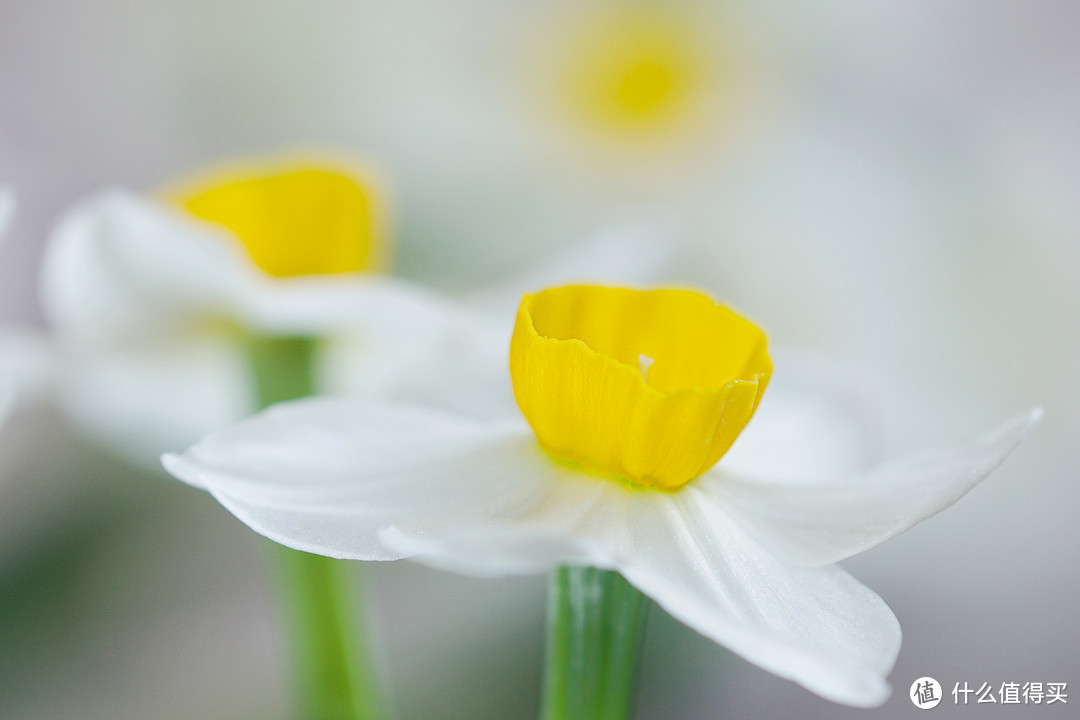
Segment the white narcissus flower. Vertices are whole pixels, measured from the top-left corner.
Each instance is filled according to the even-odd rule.
[[[290,160],[227,168],[168,192],[169,203],[118,190],[102,191],[69,212],[51,237],[44,264],[43,305],[62,357],[58,395],[67,412],[92,435],[138,459],[155,464],[161,452],[193,442],[202,435],[236,421],[257,408],[251,368],[251,345],[263,338],[317,338],[314,386],[324,392],[434,399],[473,415],[501,414],[514,405],[508,383],[501,397],[457,393],[459,381],[467,372],[495,374],[505,367],[505,346],[490,342],[489,320],[463,310],[414,285],[377,274],[386,265],[387,241],[380,196],[370,177],[332,162]],[[642,278],[659,262],[650,226],[627,225],[601,235],[565,264],[550,269],[560,279]],[[608,274],[589,250],[614,244],[626,261]],[[497,311],[506,289],[472,303]],[[419,366],[435,354],[442,359],[438,367]]]
[[[93,434],[148,461],[157,449],[239,418],[254,407],[245,344],[258,334],[324,335],[344,325],[360,285],[349,280],[379,262],[385,242],[379,230],[377,199],[368,180],[336,167],[308,163],[230,169],[202,185],[174,191],[171,204],[116,190],[100,192],[68,213],[49,240],[43,267],[42,302],[67,369],[58,396],[71,415]]]
[[[773,371],[764,336],[753,324],[697,293],[678,290],[637,291],[611,287],[567,286],[524,297],[511,344],[511,380],[523,417],[479,420],[416,405],[339,399],[313,399],[285,404],[205,439],[182,454],[164,456],[165,467],[176,476],[209,492],[253,530],[293,548],[340,558],[381,561],[408,558],[442,569],[487,576],[535,573],[568,563],[615,570],[679,620],[758,665],[839,703],[876,706],[888,696],[887,676],[900,648],[898,621],[882,600],[835,564],[912,526],[956,501],[1000,464],[1039,419],[1039,410],[1016,418],[978,440],[948,451],[916,455],[863,471],[854,470],[840,413],[807,410],[807,392],[785,393],[783,372],[761,404],[762,409],[732,452],[713,468],[753,415]]]

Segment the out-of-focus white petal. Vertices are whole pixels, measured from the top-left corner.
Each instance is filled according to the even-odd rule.
[[[406,400],[417,399],[475,416],[499,418],[516,411],[505,370],[507,349],[504,336],[452,303],[407,283],[368,275],[272,278],[255,269],[239,241],[221,228],[192,219],[167,206],[118,190],[97,195],[74,210],[58,227],[46,257],[43,290],[46,310],[71,364],[63,399],[71,414],[94,435],[144,459],[155,459],[162,451],[184,446],[253,410],[254,399],[244,353],[245,336],[253,334],[313,336],[321,340],[316,382],[321,391]]]
[[[251,411],[254,405],[254,393],[242,348],[219,342],[195,340],[191,342],[162,343],[116,353],[86,353],[70,366],[59,398],[67,414],[88,435],[123,453],[126,457],[151,467],[159,467],[158,458],[162,452],[190,444],[208,432],[225,427]]]
[[[10,380],[14,390],[20,398],[32,400],[40,396],[50,394],[55,388],[60,376],[60,360],[54,348],[44,337],[32,332],[10,328],[0,329],[0,376]]]
[[[512,324],[515,312],[524,294],[544,288],[573,283],[635,285],[647,285],[656,281],[668,268],[674,248],[674,236],[677,229],[673,218],[662,218],[651,222],[641,221],[623,223],[606,229],[586,239],[578,245],[526,272],[474,294],[467,299],[469,304],[495,321]]]
[[[320,348],[319,387],[324,392],[368,398],[392,398],[398,401],[451,410],[476,418],[499,419],[518,415],[508,375],[508,346],[506,332],[458,304],[400,280],[373,277],[344,289],[334,309],[317,307],[327,301],[328,288],[312,288],[309,324],[321,323],[324,339]],[[301,311],[299,292],[279,298],[277,318],[289,317],[290,312]],[[340,315],[337,321],[313,317],[320,312]]]
[[[836,358],[808,352],[772,351],[774,371],[764,398],[750,423],[720,462],[719,468],[736,475],[792,482],[805,482],[854,474],[867,468],[876,457],[879,443],[877,421],[878,415],[872,383],[853,368],[838,366]]]
[[[865,473],[840,480],[799,483],[760,479],[728,473],[720,466],[697,481],[719,504],[729,509],[752,536],[779,556],[804,565],[830,564],[875,546],[952,505],[999,466],[1042,417],[1040,409],[1011,420],[985,436],[959,448],[917,454],[880,465]]]
[[[159,338],[200,331],[199,324],[223,317],[254,280],[254,271],[240,246],[208,224],[195,221],[167,207],[118,190],[101,192],[77,207],[62,220],[50,241],[44,261],[42,299],[45,312],[65,342],[88,347],[114,346],[119,343],[143,344]]]
[[[524,423],[481,423],[459,420],[450,415],[399,406],[322,399],[285,404],[206,439],[182,455],[165,457],[166,468],[182,479],[207,490],[254,530],[290,547],[331,556],[370,560],[408,557],[436,567],[474,575],[539,573],[561,563],[577,563],[616,569],[682,621],[752,661],[832,699],[856,705],[876,705],[888,695],[884,680],[899,647],[899,627],[882,600],[837,568],[803,568],[777,560],[739,528],[707,494],[693,487],[677,493],[642,491],[556,463],[543,452]]]

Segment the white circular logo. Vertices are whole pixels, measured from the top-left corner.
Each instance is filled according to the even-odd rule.
[[[921,709],[928,709],[936,707],[942,699],[942,689],[940,684],[932,677],[921,677],[914,682],[911,686],[909,697],[915,706]]]

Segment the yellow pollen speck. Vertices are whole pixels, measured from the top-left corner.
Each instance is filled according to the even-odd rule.
[[[648,383],[648,373],[654,361],[654,359],[642,354],[638,356],[638,366],[644,381]]]
[[[298,162],[293,163],[246,166],[221,170],[168,194],[176,202],[196,217],[225,226],[241,240],[256,265],[270,275],[279,277],[360,272],[383,269],[385,247],[376,195],[371,182],[328,163]]]
[[[764,335],[755,325],[700,293],[682,290],[640,290],[570,285],[523,297],[511,344],[511,374],[517,403],[545,449],[558,459],[574,461],[600,473],[612,473],[637,484],[673,490],[701,474],[718,461],[750,420],[772,373]]]

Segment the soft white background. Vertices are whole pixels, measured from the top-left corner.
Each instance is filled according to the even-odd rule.
[[[1064,681],[1080,693],[1080,632],[1072,619],[1080,594],[1077,512],[1080,508],[1080,311],[1080,6],[1067,0],[764,3],[739,9],[740,29],[755,38],[769,100],[748,121],[762,131],[727,139],[725,151],[664,167],[663,180],[625,176],[538,152],[558,144],[522,107],[506,38],[544,21],[549,6],[536,2],[393,3],[329,2],[7,2],[0,6],[0,181],[16,186],[19,216],[0,254],[0,321],[35,326],[36,263],[49,226],[67,204],[105,183],[151,189],[174,175],[222,158],[307,145],[339,147],[377,162],[393,180],[400,273],[459,291],[484,283],[643,205],[674,213],[683,223],[681,255],[670,279],[702,284],[761,320],[776,344],[832,351],[863,367],[883,389],[882,450],[962,440],[1035,403],[1046,406],[1045,423],[997,475],[948,512],[848,565],[891,604],[905,629],[905,644],[892,679],[898,693],[875,717],[909,716],[906,688],[920,675],[953,682]],[[22,410],[0,438],[0,711],[4,718],[278,717],[285,708],[271,603],[261,572],[258,540],[209,499],[162,476],[142,476],[84,444],[47,408]],[[529,717],[537,700],[543,580],[471,581],[397,563],[368,572],[402,717]],[[831,705],[728,655],[656,612],[649,634],[639,718],[846,717],[866,713]],[[987,718],[1013,710],[984,704],[967,710]],[[1031,716],[1064,712],[1060,706],[1030,709]],[[956,714],[949,696],[936,712]]]

